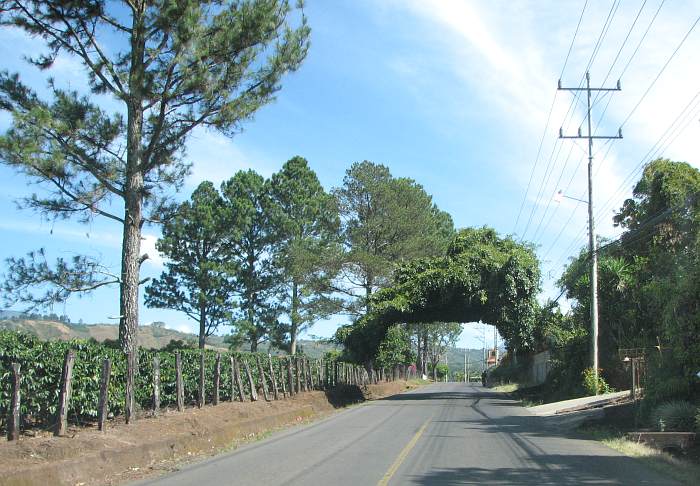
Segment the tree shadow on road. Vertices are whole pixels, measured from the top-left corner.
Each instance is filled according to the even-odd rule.
[[[664,478],[643,468],[635,458],[621,456],[561,455],[543,455],[536,458],[535,464],[521,467],[500,468],[472,467],[435,469],[423,475],[409,475],[402,478],[404,484],[425,485],[503,484],[571,485],[594,484],[642,486],[647,485],[661,486],[680,484],[672,480]]]

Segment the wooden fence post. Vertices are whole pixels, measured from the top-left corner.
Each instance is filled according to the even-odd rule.
[[[302,388],[304,392],[309,391],[308,386],[308,374],[307,359],[303,357],[302,357],[301,361],[302,373]]]
[[[160,362],[158,356],[154,356],[153,361],[153,413],[155,417],[159,414],[160,404]]]
[[[306,362],[307,373],[308,379],[308,389],[309,391],[313,391],[314,389],[313,370],[312,366],[311,361],[307,359]]]
[[[261,363],[260,357],[256,354],[256,362],[258,370],[259,378],[261,383],[263,394],[265,401],[270,401],[270,397],[269,395],[263,367]]]
[[[287,380],[289,387],[289,393],[290,397],[295,394],[295,390],[293,373],[292,368],[292,359],[294,359],[290,356],[285,359],[287,374]]]
[[[236,386],[238,390],[239,402],[245,402],[245,396],[242,379],[241,378],[239,363],[236,357],[231,357],[232,368],[233,376],[235,379]]]
[[[184,410],[184,392],[182,372],[182,367],[181,354],[179,351],[175,353],[176,363],[176,394],[177,408],[180,413]]]
[[[203,349],[200,353],[199,373],[198,386],[198,399],[197,404],[200,409],[205,405],[205,354]]]
[[[213,405],[218,405],[220,400],[220,383],[221,361],[221,354],[217,352],[216,358],[214,374],[214,386]]]
[[[255,385],[249,366],[246,359],[243,359],[243,363],[245,372],[248,380],[251,392],[250,391],[251,397],[251,401],[257,401],[258,399],[257,391]]]
[[[272,361],[271,356],[272,355],[268,354],[268,364],[270,377],[272,382],[273,390],[273,395],[275,400],[279,400],[279,393],[276,376],[275,375]]]
[[[307,374],[306,364],[306,360],[303,356],[300,360],[301,372],[302,384],[301,382],[302,391],[306,392],[308,387],[307,386],[308,379]]]
[[[319,358],[317,362],[318,370],[318,386],[319,390],[324,390],[325,388],[324,373],[325,369],[324,366],[325,366],[323,358]]]
[[[299,361],[300,361],[299,357],[295,357],[294,359],[295,363],[295,379],[296,377],[295,393],[301,393],[301,371],[299,365]]]
[[[313,360],[315,361],[309,361],[309,376],[311,379],[311,389],[314,390],[316,389],[316,383],[318,383],[318,380],[314,380],[314,370],[318,368],[318,360]]]
[[[279,376],[283,397],[283,398],[287,398],[287,388],[285,382],[285,360],[282,358],[278,358],[279,366]]]
[[[8,412],[7,429],[7,440],[10,441],[19,439],[20,429],[20,389],[21,367],[20,363],[12,363],[12,391],[11,406]]]
[[[105,423],[108,412],[109,392],[108,394],[111,371],[111,362],[109,358],[104,358],[102,365],[102,369],[100,379],[100,388],[98,404],[98,431],[105,431]]]
[[[68,349],[65,355],[61,380],[59,396],[59,401],[57,414],[56,427],[54,433],[55,436],[65,435],[67,428],[67,416],[72,390],[72,374],[75,357],[75,351]]]

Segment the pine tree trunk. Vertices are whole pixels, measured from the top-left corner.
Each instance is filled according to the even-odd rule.
[[[371,275],[367,275],[365,282],[364,288],[365,290],[365,310],[366,314],[368,314],[370,309],[369,310],[370,305],[369,303],[372,292],[373,282],[373,278]]]
[[[200,304],[199,327],[199,349],[204,349],[205,347],[206,320],[206,312],[204,304]]]
[[[296,355],[297,340],[297,336],[299,325],[299,306],[298,285],[295,279],[292,285],[291,319],[290,332],[290,355]]]
[[[131,41],[131,69],[128,82],[130,94],[127,104],[127,151],[126,178],[124,190],[124,203],[125,207],[123,231],[121,277],[120,294],[120,321],[119,338],[124,352],[132,352],[136,361],[138,321],[138,307],[139,273],[141,261],[140,248],[143,213],[144,177],[142,163],[142,140],[143,120],[142,91],[144,80],[144,72],[145,30],[143,4],[139,2],[138,8],[134,10]]]
[[[259,338],[255,324],[254,301],[255,293],[251,292],[246,292],[247,300],[247,305],[246,312],[249,324],[251,326],[249,334],[250,344],[250,351],[253,353],[257,352],[258,338]],[[249,258],[249,264],[252,265],[255,264]]]

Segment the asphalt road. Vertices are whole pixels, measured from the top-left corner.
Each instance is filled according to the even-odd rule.
[[[597,443],[544,426],[541,418],[533,416],[515,402],[481,387],[455,383],[432,385],[386,399],[363,404],[316,423],[287,431],[229,453],[186,467],[179,471],[141,485],[197,485],[220,484],[251,485],[381,485],[527,484],[550,485],[599,484],[657,485],[678,484],[641,467],[633,460]]]

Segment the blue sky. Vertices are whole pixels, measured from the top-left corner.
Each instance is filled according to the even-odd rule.
[[[194,168],[182,193],[184,199],[201,180],[223,181],[240,169],[253,168],[267,177],[295,154],[306,157],[326,188],[339,185],[349,164],[366,159],[388,165],[395,176],[412,177],[424,186],[440,207],[450,213],[458,227],[490,225],[503,234],[514,233],[537,244],[543,264],[543,297],[557,295],[554,283],[567,259],[586,243],[586,206],[569,200],[553,204],[551,196],[560,188],[573,197],[586,198],[585,145],[556,141],[559,127],[572,134],[583,120],[584,106],[578,102],[567,118],[572,96],[555,88],[585,1],[460,1],[434,0],[332,1],[308,0],[305,8],[313,31],[309,56],[299,71],[285,78],[276,102],[261,109],[233,140],[213,132],[197,131],[188,143],[188,157]],[[616,237],[610,218],[637,179],[634,170],[660,139],[660,155],[700,166],[700,107],[693,98],[700,87],[700,27],[690,33],[656,81],[650,86],[700,14],[700,1],[667,0],[651,23],[662,0],[589,0],[562,77],[564,86],[578,85],[608,17],[610,24],[590,68],[592,85],[599,85],[611,70],[605,85],[613,85],[629,60],[620,92],[613,94],[598,133],[614,133],[624,121],[623,140],[596,145],[595,180],[599,232],[604,236]],[[89,226],[63,221],[51,223],[16,208],[15,199],[42,190],[4,166],[0,166],[0,258],[18,256],[44,245],[52,256],[86,253],[102,257],[107,265],[119,269],[120,228],[110,222],[97,220]],[[24,80],[41,91],[46,75],[23,63],[21,56],[35,54],[42,44],[13,29],[0,30],[1,67],[20,72]],[[103,322],[119,312],[117,288],[100,290],[88,298],[73,298],[55,311],[89,322]],[[73,58],[61,57],[51,73],[59,85],[82,90],[86,84],[81,66]],[[161,319],[172,328],[194,330],[194,323],[178,313],[141,307],[142,324]],[[163,263],[154,250],[158,228],[147,228],[144,249],[152,257],[143,267],[144,276],[159,275]],[[467,325],[459,344],[480,347],[481,330]],[[311,333],[329,337],[343,317],[315,325]],[[596,122],[608,102],[606,97],[594,108]],[[107,109],[120,106],[107,97],[98,97]],[[670,125],[690,101],[694,100],[677,125]],[[8,115],[0,114],[0,130],[8,127]],[[549,126],[544,128],[554,99]]]

